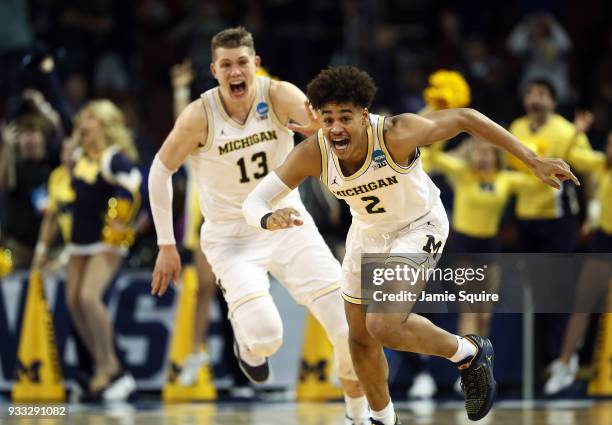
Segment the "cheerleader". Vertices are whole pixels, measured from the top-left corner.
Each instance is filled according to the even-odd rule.
[[[72,185],[75,196],[73,203],[73,224],[70,243],[68,247],[69,257],[66,291],[67,303],[78,333],[84,342],[94,361],[94,373],[89,383],[89,390],[91,394],[104,400],[124,400],[135,388],[135,380],[124,372],[115,352],[113,325],[103,302],[103,296],[124,259],[133,240],[132,222],[140,206],[139,191],[142,179],[141,174],[134,164],[139,158],[121,112],[113,103],[107,100],[96,100],[87,104],[77,117],[73,136],[78,145],[80,151],[72,172]]]

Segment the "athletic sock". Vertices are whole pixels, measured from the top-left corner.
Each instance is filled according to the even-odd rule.
[[[348,417],[354,420],[365,419],[369,418],[369,411],[367,399],[365,396],[358,397],[354,398],[349,396],[345,394],[344,397],[346,408],[346,413]]]
[[[388,405],[380,411],[376,411],[372,410],[371,414],[372,418],[380,422],[385,425],[394,425],[396,421],[396,417],[392,401],[389,401]]]
[[[457,351],[449,360],[454,363],[458,363],[464,360],[469,357],[476,355],[477,351],[476,345],[467,339],[463,337],[458,335],[453,335],[457,338],[458,346]]]

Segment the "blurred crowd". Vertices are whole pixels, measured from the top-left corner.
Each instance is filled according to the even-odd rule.
[[[522,113],[521,94],[527,81],[545,77],[555,88],[558,111],[572,121],[576,107],[592,110],[595,120],[588,133],[592,148],[603,150],[612,121],[612,25],[605,19],[611,6],[602,0],[583,8],[576,2],[507,2],[494,8],[475,2],[465,5],[454,2],[415,2],[359,0],[298,2],[291,0],[234,1],[144,0],[129,2],[106,0],[83,2],[71,0],[6,0],[0,6],[0,112],[2,132],[2,156],[0,160],[0,189],[2,238],[19,242],[12,247],[27,258],[33,251],[45,205],[45,184],[53,168],[61,163],[61,142],[73,132],[72,118],[90,99],[110,98],[122,111],[140,155],[140,168],[145,174],[154,153],[173,124],[172,90],[169,74],[170,66],[190,57],[195,77],[191,85],[192,98],[216,84],[209,73],[211,35],[226,27],[242,23],[253,33],[264,65],[272,74],[303,87],[318,70],[329,64],[352,63],[371,72],[379,87],[374,110],[390,113],[418,112],[425,106],[422,94],[429,74],[440,67],[462,72],[472,89],[472,106],[506,127]],[[138,243],[132,254],[131,265],[148,266],[154,260],[152,228],[145,218],[140,223]],[[332,226],[327,233],[342,239],[349,215],[341,215],[342,226]],[[182,209],[181,196],[177,196],[177,209]]]

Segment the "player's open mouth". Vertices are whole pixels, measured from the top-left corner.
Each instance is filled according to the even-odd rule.
[[[347,149],[349,144],[350,140],[349,138],[345,138],[341,139],[338,139],[332,140],[333,145],[336,150],[341,151]]]
[[[244,82],[239,82],[235,83],[230,83],[230,89],[233,95],[240,95],[246,92],[246,83]]]

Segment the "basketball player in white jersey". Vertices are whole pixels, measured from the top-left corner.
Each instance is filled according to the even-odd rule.
[[[159,252],[153,273],[152,294],[162,295],[166,290],[170,280],[177,281],[181,266],[172,229],[172,191],[171,174],[188,159],[198,187],[200,207],[205,218],[201,231],[201,246],[214,272],[228,305],[229,315],[236,337],[234,348],[240,367],[250,380],[256,383],[265,382],[269,375],[268,358],[278,350],[283,340],[283,328],[279,313],[269,293],[268,271],[281,282],[297,302],[306,306],[324,327],[335,350],[337,374],[344,387],[348,424],[361,425],[367,423],[369,414],[367,401],[357,381],[351,360],[348,339],[348,327],[339,290],[341,267],[328,248],[302,203],[297,190],[287,195],[282,205],[300,211],[304,225],[289,232],[272,233],[253,228],[245,222],[241,209],[244,199],[260,180],[284,161],[294,145],[293,132],[287,128],[290,119],[305,126],[291,125],[295,129],[312,135],[318,128],[304,108],[307,96],[292,84],[255,76],[261,60],[255,54],[252,36],[242,27],[222,31],[213,37],[211,44],[213,62],[210,69],[220,85],[206,92],[184,109],[153,162],[149,179],[150,203],[158,238]]]
[[[350,331],[350,347],[355,368],[372,410],[372,424],[389,425],[400,423],[394,411],[387,384],[388,366],[381,347],[443,357],[455,362],[460,371],[469,419],[479,420],[489,412],[496,394],[496,383],[493,376],[493,349],[489,340],[475,335],[463,337],[448,333],[421,316],[413,313],[374,313],[360,306],[368,301],[362,297],[360,286],[361,254],[365,252],[388,254],[387,262],[400,264],[404,258],[392,254],[406,253],[419,254],[432,263],[442,249],[448,234],[448,220],[440,200],[438,189],[423,170],[419,158],[419,147],[441,140],[447,140],[464,131],[503,148],[522,160],[543,181],[558,189],[560,180],[571,179],[578,182],[562,160],[541,158],[523,145],[504,129],[476,111],[469,109],[442,110],[423,117],[413,114],[404,114],[387,118],[368,113],[368,108],[377,89],[369,75],[353,67],[336,67],[322,71],[308,86],[307,96],[322,120],[322,129],[294,149],[282,166],[267,176],[248,197],[242,208],[249,225],[270,230],[291,229],[302,224],[301,211],[283,207],[283,199],[308,176],[318,176],[335,196],[346,201],[351,208],[353,222],[347,238],[346,254],[343,265],[342,293]]]

